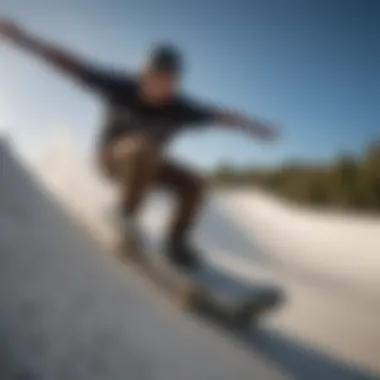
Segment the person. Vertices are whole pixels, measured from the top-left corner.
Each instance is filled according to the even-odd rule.
[[[269,141],[276,137],[276,132],[268,123],[246,117],[236,112],[205,104],[183,93],[179,87],[185,68],[184,60],[179,50],[174,46],[163,44],[154,46],[136,74],[108,70],[87,62],[70,53],[28,33],[12,21],[0,18],[0,35],[17,46],[43,59],[80,84],[97,93],[104,101],[106,112],[106,119],[101,132],[97,149],[100,169],[112,181],[120,186],[122,219],[126,230],[132,231],[136,230],[136,218],[147,192],[157,186],[170,190],[178,201],[177,207],[165,245],[165,252],[172,262],[182,268],[194,268],[199,262],[199,254],[189,238],[204,197],[205,187],[201,176],[197,173],[165,156],[166,149],[173,136],[186,128],[214,124],[243,130],[253,137]]]

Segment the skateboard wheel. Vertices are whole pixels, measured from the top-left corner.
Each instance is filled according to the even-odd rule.
[[[255,313],[250,304],[237,312],[234,317],[234,325],[241,330],[247,331],[251,329],[252,323],[254,319]]]
[[[249,330],[256,325],[260,316],[270,309],[271,309],[278,305],[283,299],[282,292],[274,291],[267,295],[265,299],[264,299],[259,302],[252,303],[245,306],[235,315],[235,325],[240,329]]]
[[[256,309],[255,313],[259,313],[262,312],[266,310],[272,309],[281,305],[284,301],[284,294],[278,289],[271,289],[273,290],[267,292],[258,305],[253,305],[253,309]]]

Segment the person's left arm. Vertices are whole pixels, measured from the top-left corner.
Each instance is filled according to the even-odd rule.
[[[240,130],[250,135],[255,138],[265,141],[274,141],[277,137],[277,131],[272,124],[266,121],[256,118],[248,117],[240,113],[224,109],[214,110],[214,121],[218,124],[231,129],[235,129]]]
[[[238,131],[239,130],[249,134],[253,137],[266,141],[271,141],[276,139],[277,135],[276,129],[269,123],[260,119],[247,117],[238,112],[236,112],[222,108],[218,108],[205,105],[188,100],[182,102],[181,113],[185,121],[192,124],[214,124],[234,130]]]

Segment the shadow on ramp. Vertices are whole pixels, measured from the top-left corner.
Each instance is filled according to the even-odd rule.
[[[290,374],[297,380],[318,380],[322,379],[327,380],[375,380],[374,376],[367,373],[364,370],[355,368],[348,363],[344,363],[312,348],[292,340],[276,332],[272,332],[268,330],[260,329],[249,337],[239,337],[250,344],[255,351],[263,355],[277,364],[286,372]]]
[[[380,380],[380,377],[370,373],[364,369],[356,367],[351,364],[330,356],[323,352],[289,337],[279,332],[257,326],[250,332],[244,332],[232,326],[230,322],[223,316],[210,309],[205,309],[201,310],[197,310],[196,314],[214,325],[222,333],[226,334],[234,341],[243,345],[251,351],[253,356],[260,356],[265,358],[271,362],[286,375],[296,380]]]

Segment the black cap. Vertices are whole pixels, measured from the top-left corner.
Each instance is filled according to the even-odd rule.
[[[148,56],[148,66],[154,69],[167,72],[174,74],[180,74],[183,70],[183,60],[181,54],[177,48],[171,45],[157,45],[153,47]]]

